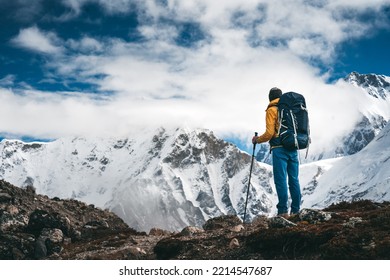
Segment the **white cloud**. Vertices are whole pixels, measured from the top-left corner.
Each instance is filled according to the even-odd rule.
[[[74,51],[82,53],[89,53],[102,52],[104,49],[104,44],[96,39],[88,36],[83,36],[82,38],[78,40],[70,39],[67,41],[68,46]]]
[[[255,130],[261,132],[264,127],[264,111],[268,102],[268,92],[271,87],[278,86],[284,91],[298,91],[306,96],[311,115],[312,131],[314,140],[313,148],[323,146],[352,127],[357,120],[359,106],[369,98],[357,93],[353,87],[340,83],[329,85],[325,82],[326,73],[321,76],[319,69],[306,62],[312,59],[319,60],[330,66],[335,58],[336,45],[351,37],[360,36],[372,27],[370,22],[361,22],[355,17],[344,18],[334,17],[338,9],[355,9],[356,14],[371,4],[349,4],[350,1],[338,1],[337,5],[326,1],[314,1],[312,5],[307,5],[305,1],[208,1],[204,0],[184,1],[167,0],[167,8],[151,0],[139,1],[144,13],[140,20],[139,30],[146,40],[139,42],[127,42],[123,39],[113,38],[100,39],[84,36],[79,39],[62,40],[69,51],[49,62],[48,66],[58,77],[69,78],[98,85],[99,92],[114,92],[109,98],[98,100],[91,95],[55,93],[51,94],[35,91],[27,91],[22,95],[6,90],[2,90],[0,106],[0,126],[10,132],[52,137],[74,134],[91,134],[100,135],[129,133],[134,126],[185,125],[213,129],[218,135],[250,138]],[[57,42],[61,41],[55,34],[42,32],[36,26],[22,31],[13,41],[24,47],[44,53],[56,53],[60,51]],[[201,41],[192,48],[185,48],[174,44],[179,32],[172,22],[167,23],[160,18],[166,18],[180,22],[186,21],[199,23],[203,31],[207,33],[206,40]],[[87,1],[68,0],[68,4],[79,11]],[[127,1],[117,2],[109,1],[110,5],[125,5]],[[102,6],[113,12],[115,7]]]
[[[20,30],[19,34],[14,38],[12,39],[12,43],[13,43],[20,47],[28,49],[32,51],[47,54],[58,54],[62,52],[62,47],[57,44],[59,40],[55,34],[51,32],[44,32],[40,30],[37,26],[33,26],[28,28]]]
[[[84,4],[86,4],[88,2],[93,2],[89,0],[61,0],[62,3],[66,6],[71,8],[76,14],[80,14],[82,8]]]
[[[79,15],[82,11],[83,6],[88,3],[97,3],[103,7],[107,13],[112,14],[121,14],[126,13],[130,11],[132,6],[131,5],[134,0],[62,0],[63,5],[64,5],[72,9],[75,13],[75,15]]]
[[[0,126],[2,131],[17,135],[31,135],[36,137],[49,138],[55,138],[59,136],[74,135],[97,135],[102,132],[102,128],[107,129],[112,123],[108,121],[104,112],[106,101],[102,100],[96,100],[85,94],[65,93],[50,93],[33,90],[25,90],[22,94],[0,88],[0,101],[1,115]],[[109,133],[114,132],[108,128]]]
[[[0,86],[3,87],[9,87],[14,85],[15,77],[15,75],[12,75],[10,74],[0,79]]]

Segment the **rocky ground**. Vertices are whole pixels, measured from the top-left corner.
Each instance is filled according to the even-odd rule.
[[[133,259],[310,259],[390,259],[390,202],[377,203],[365,200],[351,203],[341,203],[322,210],[304,209],[297,215],[288,218],[259,216],[251,224],[243,224],[237,216],[222,216],[207,221],[202,228],[186,227],[180,232],[169,232],[159,229],[153,229],[148,233],[136,231],[130,228],[115,214],[75,200],[64,200],[35,194],[33,186],[23,189],[15,187],[4,181],[0,181],[0,259],[102,259],[106,260]]]

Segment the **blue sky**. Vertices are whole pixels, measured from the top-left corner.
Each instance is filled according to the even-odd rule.
[[[208,128],[228,139],[245,139],[256,130],[262,130],[264,108],[267,104],[267,91],[275,85],[285,91],[290,90],[313,94],[312,105],[322,107],[329,91],[349,91],[339,80],[351,72],[383,74],[389,76],[390,1],[375,0],[293,1],[249,0],[245,1],[231,0],[218,1],[196,0],[181,1],[173,0],[35,0],[0,1],[0,131],[3,136],[48,139],[72,135],[125,135],[145,126],[183,125]],[[346,125],[353,124],[356,111],[343,115]]]

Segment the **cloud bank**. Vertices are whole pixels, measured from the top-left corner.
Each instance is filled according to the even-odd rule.
[[[237,1],[233,0],[219,1],[196,0],[188,1],[123,0],[119,1],[87,0],[62,0],[63,5],[69,9],[62,17],[52,17],[53,21],[61,19],[69,24],[76,18],[85,16],[84,7],[89,4],[99,5],[106,17],[130,15],[137,16],[139,40],[130,39],[130,27],[128,37],[96,36],[83,32],[73,38],[63,37],[53,29],[44,29],[33,23],[29,27],[21,28],[10,42],[16,48],[21,48],[45,58],[43,66],[47,80],[60,81],[65,84],[70,81],[92,85],[89,89],[81,91],[45,91],[27,84],[16,84],[14,75],[0,79],[0,127],[4,132],[31,135],[42,138],[53,138],[71,135],[113,136],[130,134],[135,128],[151,126],[186,126],[207,128],[216,132],[219,136],[249,140],[255,130],[260,132],[265,128],[264,111],[268,103],[268,90],[276,85],[284,91],[296,91],[305,94],[310,112],[313,141],[318,147],[335,139],[353,126],[358,119],[359,106],[371,100],[357,89],[342,82],[330,84],[326,81],[332,73],[332,66],[338,58],[337,47],[345,41],[364,36],[376,28],[388,26],[388,19],[381,14],[389,1],[271,1],[257,0]]]

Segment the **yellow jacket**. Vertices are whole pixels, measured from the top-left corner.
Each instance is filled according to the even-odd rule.
[[[273,138],[278,136],[278,110],[276,105],[278,104],[280,98],[279,98],[272,100],[269,104],[266,110],[266,131],[256,139],[257,143],[261,143],[266,142],[272,139]]]

